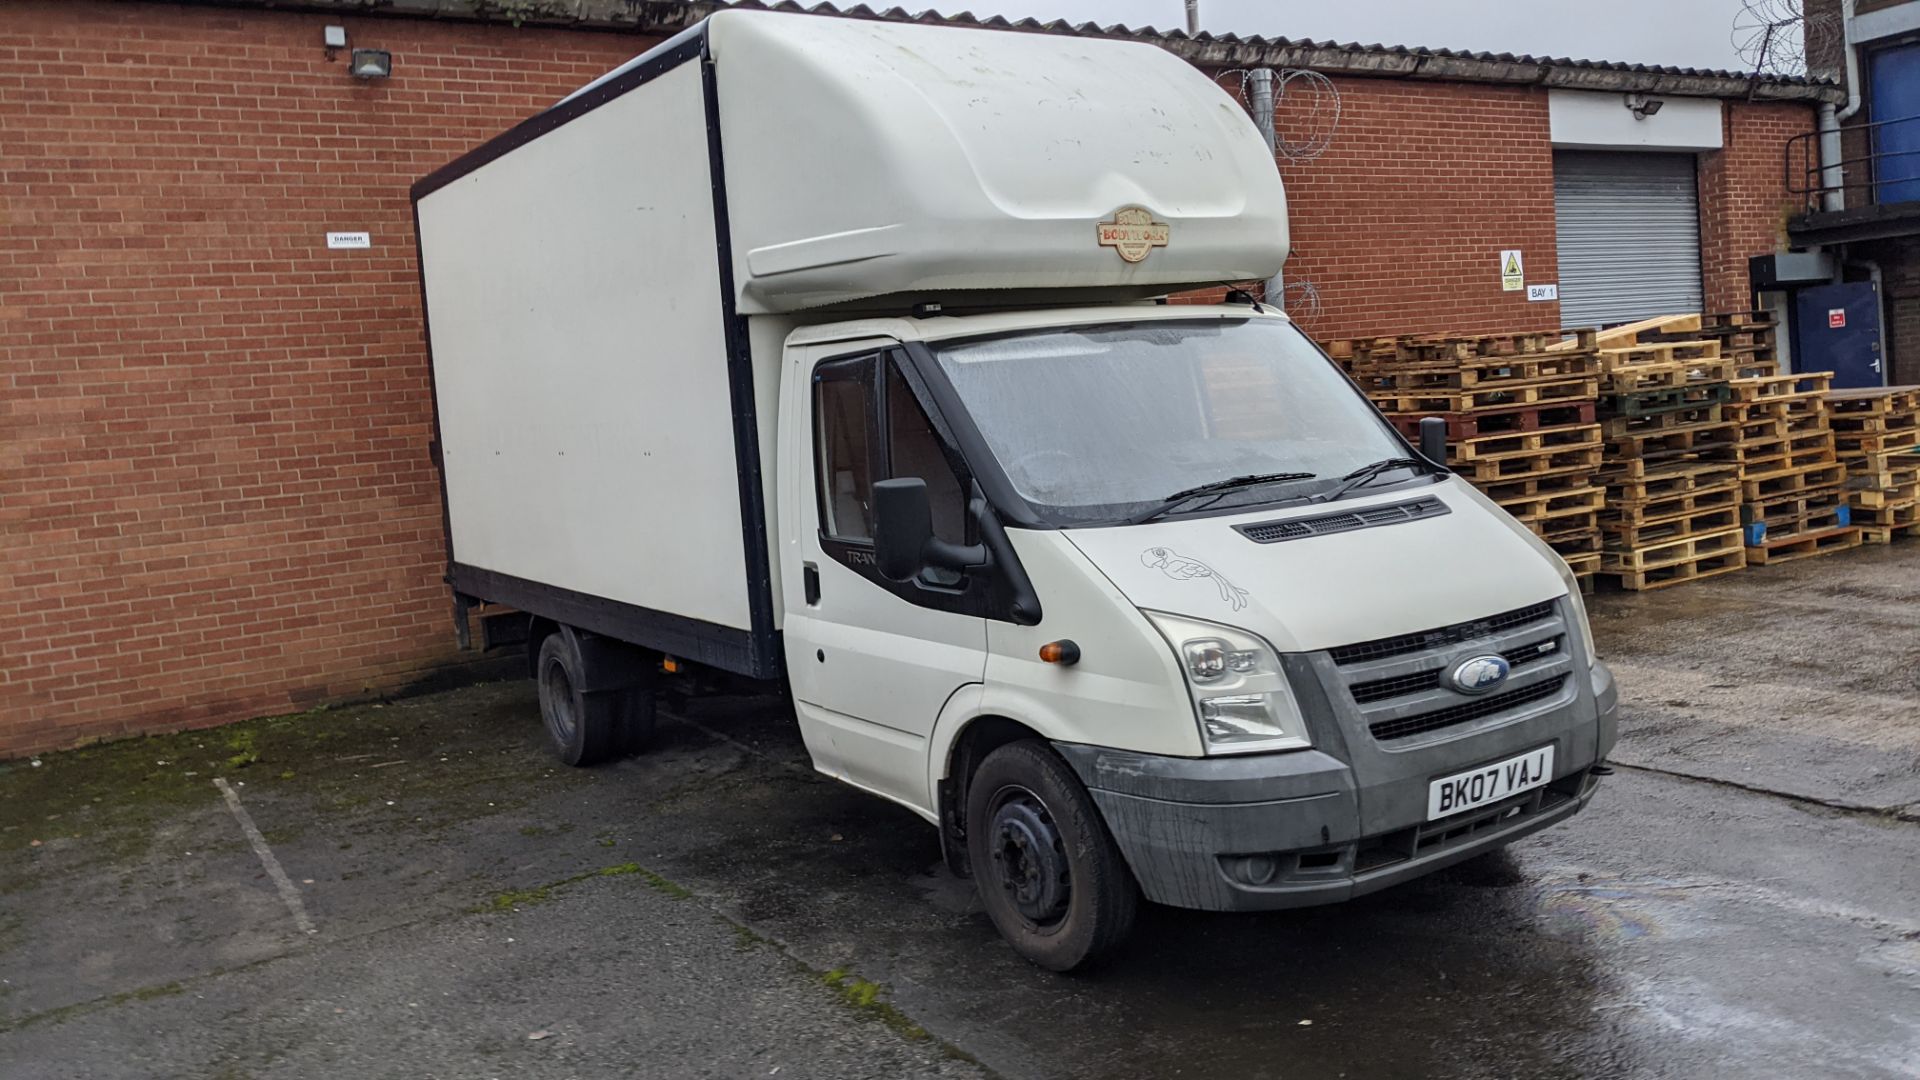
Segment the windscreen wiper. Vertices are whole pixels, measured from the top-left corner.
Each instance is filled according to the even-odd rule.
[[[1172,493],[1154,507],[1130,519],[1130,524],[1142,524],[1155,520],[1190,501],[1201,496],[1212,495],[1217,498],[1233,491],[1266,484],[1316,478],[1317,474],[1309,472],[1278,472],[1272,473],[1242,475],[1209,482]]]
[[[1380,460],[1355,470],[1342,477],[1342,482],[1332,489],[1316,497],[1316,501],[1324,502],[1336,500],[1348,492],[1370,482],[1386,472],[1401,468],[1421,470],[1430,467],[1422,458],[1398,457]]]

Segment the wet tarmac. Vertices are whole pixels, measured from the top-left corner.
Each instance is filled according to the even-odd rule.
[[[667,721],[652,752],[599,770],[568,771],[548,763],[529,686],[510,683],[105,747],[0,768],[0,1076],[367,1076],[1640,1077],[1920,1077],[1920,547],[1910,544],[1755,570],[1671,591],[1591,600],[1596,633],[1626,693],[1619,766],[1587,813],[1503,852],[1343,906],[1250,917],[1148,909],[1132,946],[1098,972],[1063,978],[1026,966],[1000,943],[965,884],[942,870],[934,831],[910,813],[812,774],[790,720],[765,699],[706,699]],[[284,896],[211,779],[226,778],[294,893]]]

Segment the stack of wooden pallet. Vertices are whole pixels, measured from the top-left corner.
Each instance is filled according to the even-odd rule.
[[[1920,385],[1834,391],[1826,397],[1838,452],[1847,472],[1849,518],[1867,542],[1886,543],[1900,537],[1920,536]]]
[[[1421,418],[1438,416],[1448,421],[1450,466],[1552,546],[1585,581],[1600,568],[1598,517],[1605,493],[1593,480],[1601,461],[1601,432],[1594,413],[1597,388],[1594,331],[1581,331],[1563,344],[1562,333],[1453,337],[1422,336],[1330,341],[1325,346],[1399,430],[1417,442]]]
[[[1777,324],[1771,313],[1760,311],[1696,315],[1670,316],[1634,326],[1653,328],[1637,330],[1634,340],[1641,342],[1666,341],[1716,341],[1720,347],[1720,357],[1735,363],[1737,377],[1755,377],[1775,374],[1777,370]]]
[[[1726,409],[1737,430],[1732,456],[1739,463],[1742,494],[1741,516],[1750,565],[1763,565],[1855,547],[1862,541],[1859,531],[1851,526],[1845,492],[1846,468],[1838,462],[1826,399],[1832,374],[1808,373],[1744,378],[1733,382],[1734,399]]]
[[[1601,391],[1598,406],[1606,443],[1602,478],[1608,490],[1601,523],[1606,538],[1600,572],[1628,589],[1643,590],[1738,570],[1746,565],[1739,513],[1739,475],[1734,459],[1735,427],[1725,414],[1738,362],[1722,357],[1720,341],[1683,338],[1646,342],[1628,336],[1624,343],[1600,347]]]

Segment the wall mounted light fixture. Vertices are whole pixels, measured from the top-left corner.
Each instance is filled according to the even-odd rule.
[[[1658,113],[1664,105],[1664,100],[1641,94],[1628,94],[1625,98],[1625,105],[1637,120],[1644,120]]]
[[[325,47],[327,60],[331,62],[336,59],[339,50],[346,47],[348,40],[346,30],[343,26],[329,25],[323,29],[323,42]]]
[[[356,48],[352,50],[350,69],[351,73],[355,78],[369,80],[386,78],[390,76],[392,63],[390,52],[385,50]]]

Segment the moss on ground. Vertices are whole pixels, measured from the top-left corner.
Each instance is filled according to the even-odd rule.
[[[512,911],[548,902],[556,891],[580,882],[595,878],[634,875],[640,876],[650,887],[681,900],[693,896],[690,890],[634,863],[628,862],[578,874],[529,889],[504,891],[493,895],[486,902],[468,910],[475,913],[499,913]]]
[[[836,968],[821,975],[821,979],[828,987],[836,991],[843,1003],[859,1014],[874,1019],[907,1038],[917,1041],[930,1039],[929,1034],[909,1017],[889,1003],[880,999],[885,987],[880,984],[863,979],[844,968]]]

